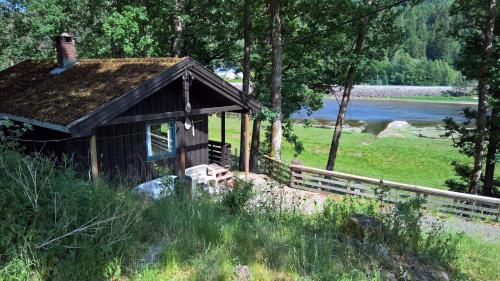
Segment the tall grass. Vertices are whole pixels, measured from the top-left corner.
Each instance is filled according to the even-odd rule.
[[[144,205],[125,190],[108,186],[102,181],[98,184],[78,179],[70,167],[56,167],[51,159],[38,156],[23,156],[16,152],[2,149],[0,156],[0,228],[0,280],[94,280],[96,276],[104,276],[104,267],[115,262],[116,258],[126,260],[138,253],[133,250],[139,250],[138,243],[141,239],[128,239],[137,233],[136,222],[140,220]]]
[[[470,276],[496,276],[493,269],[480,274],[476,265],[462,266],[473,258],[459,252],[462,241],[454,235],[444,233],[438,228],[429,234],[421,230],[419,202],[412,202],[394,207],[379,206],[377,202],[346,197],[341,200],[330,199],[321,210],[310,214],[303,213],[298,202],[289,202],[273,193],[265,193],[266,198],[257,200],[253,195],[258,192],[251,183],[237,181],[235,189],[215,198],[199,191],[195,197],[172,195],[151,201],[127,190],[126,186],[107,185],[104,181],[91,182],[79,179],[68,165],[55,166],[50,158],[23,156],[16,152],[2,149],[0,156],[0,280],[235,280],[235,266],[249,266],[252,280],[386,280],[388,272],[401,277],[412,272],[412,267],[416,265],[432,268],[443,268],[458,278]],[[353,234],[349,226],[352,214],[361,214],[380,219],[385,230],[375,236],[368,232],[360,238]],[[149,263],[143,260],[146,253],[155,248],[161,249],[156,259]]]

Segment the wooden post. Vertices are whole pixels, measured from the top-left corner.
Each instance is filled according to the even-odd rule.
[[[185,158],[185,152],[184,145],[182,142],[181,145],[179,149],[179,168],[178,175],[180,176],[184,176],[185,174],[186,163]]]
[[[91,165],[91,169],[92,177],[95,181],[98,177],[99,170],[98,167],[98,161],[97,150],[96,137],[94,133],[90,138],[90,149]]]
[[[222,146],[224,146],[225,142],[225,112],[221,112],[221,138]]]
[[[245,151],[244,156],[245,154],[244,165],[245,177],[247,177],[248,179],[249,171],[250,149],[249,136],[249,130],[250,118],[250,114],[246,112],[245,117]]]

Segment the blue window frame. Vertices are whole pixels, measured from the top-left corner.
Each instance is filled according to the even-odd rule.
[[[146,124],[146,136],[147,156],[147,160],[158,160],[175,156],[176,154],[176,125],[175,121],[166,121],[168,122],[163,122]]]

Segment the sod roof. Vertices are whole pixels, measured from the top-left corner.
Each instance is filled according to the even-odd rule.
[[[159,75],[166,70],[183,60],[183,58],[136,58],[132,59],[82,59],[75,65],[68,68],[60,74],[53,74],[49,72],[57,66],[53,61],[43,61],[27,60],[0,72],[0,112],[65,126],[78,119],[92,112],[108,102],[119,97],[149,80]]]

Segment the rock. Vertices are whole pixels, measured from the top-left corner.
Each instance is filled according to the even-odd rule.
[[[234,271],[236,276],[236,280],[245,281],[250,280],[251,278],[251,272],[249,267],[247,266],[243,266],[239,265],[235,267]]]
[[[394,122],[390,122],[387,126],[387,128],[393,129],[398,128],[403,128],[409,126],[409,123],[406,121],[392,121]]]
[[[392,121],[394,122],[390,122],[384,130],[380,132],[377,136],[381,137],[388,136],[398,136],[403,137],[404,135],[404,129],[409,128],[410,124],[406,121]]]
[[[435,280],[431,274],[425,266],[416,266],[413,271],[415,279],[413,280],[424,281],[433,281]]]
[[[225,185],[227,186],[225,187],[231,188],[231,189],[235,187],[236,183],[234,179],[229,179],[231,180],[226,181]]]
[[[361,240],[363,240],[366,235],[373,235],[380,238],[383,234],[383,225],[382,221],[376,218],[359,214],[353,214],[347,224],[347,233],[354,238]]]
[[[150,247],[147,252],[144,256],[140,264],[140,267],[143,268],[157,261],[163,247],[162,248],[161,244],[155,244]]]
[[[392,257],[387,248],[383,245],[376,245],[376,252],[382,264],[390,268],[396,268],[398,267],[398,263],[397,260]]]
[[[383,273],[386,280],[391,281],[396,281],[398,280],[395,273],[387,271],[386,271]]]
[[[434,280],[439,281],[448,281],[450,280],[448,275],[447,272],[441,269],[431,270],[431,274],[434,279]]]

